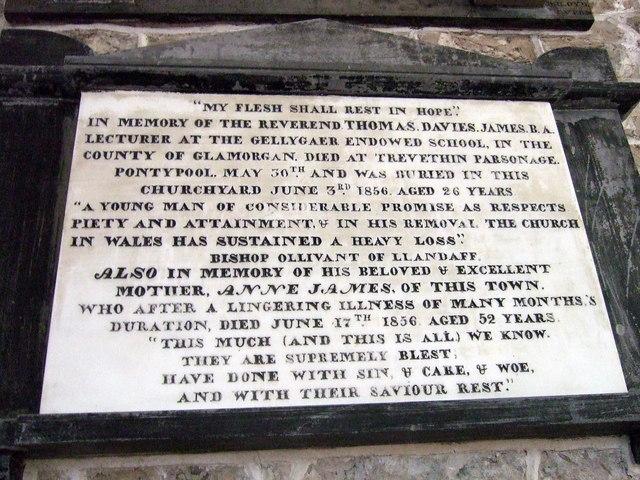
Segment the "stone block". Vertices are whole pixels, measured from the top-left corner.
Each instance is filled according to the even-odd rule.
[[[374,25],[367,25],[368,28],[385,33],[397,35],[424,43],[435,44],[439,44],[440,32],[427,28],[420,29],[416,28],[407,28],[381,27]]]
[[[627,117],[623,122],[623,126],[626,134],[630,142],[640,142],[640,105],[638,105]]]
[[[637,68],[640,63],[640,36],[630,28],[624,28],[624,18],[617,15],[613,15],[602,21],[596,21],[589,32],[567,35],[559,35],[541,34],[540,38],[545,51],[565,47],[596,48],[605,48],[608,52],[617,76],[619,80],[639,79],[640,73]]]
[[[213,27],[200,30],[177,30],[168,32],[151,30],[146,32],[145,35],[148,46],[182,41],[223,33],[245,30],[252,27],[221,24]]]
[[[291,464],[284,462],[267,462],[254,465],[249,465],[238,462],[238,464],[230,463],[195,465],[174,465],[151,467],[140,467],[93,469],[87,470],[87,480],[259,480],[290,480],[292,469]],[[71,480],[67,472],[54,470],[40,471],[37,480]]]
[[[553,452],[543,452],[539,469],[539,480],[625,480],[638,479],[628,472],[626,460],[621,450],[615,449],[600,450],[586,449],[582,450],[559,451]]]
[[[498,58],[525,63],[533,63],[537,57],[532,40],[529,36],[523,35],[506,35],[474,33],[442,33],[439,40],[439,44],[444,46],[458,48],[464,50],[471,51]]]
[[[70,471],[67,470],[49,469],[47,470],[39,471],[37,476],[37,480],[72,480],[72,476]]]
[[[446,465],[447,455],[433,455],[431,456],[372,456],[325,458],[318,460],[310,466],[302,480],[389,480],[438,479],[446,478]]]
[[[87,480],[164,480],[159,469],[152,467],[140,467],[130,468],[117,468],[91,469],[87,471]],[[39,476],[38,480],[48,480]],[[64,480],[62,479],[51,479],[54,480]]]
[[[133,33],[101,29],[77,29],[75,30],[67,30],[59,31],[58,33],[68,36],[84,43],[90,47],[96,54],[104,54],[138,47],[138,35]]]
[[[229,464],[213,464],[211,465],[198,465],[176,466],[164,467],[162,476],[163,480],[253,480],[243,465]]]
[[[441,33],[439,32],[427,29],[423,29],[415,32],[415,36],[410,38],[414,38],[419,41],[424,43],[439,44],[440,40]]]
[[[262,463],[262,461],[258,467],[259,473],[253,476],[251,480],[296,480],[294,476],[292,465],[287,462],[268,462]]]
[[[524,480],[526,475],[526,455],[521,452],[486,452],[488,453],[420,456],[374,456],[329,458],[321,459],[310,465],[303,479],[308,480],[410,480],[427,479],[450,480],[472,480],[489,477],[493,480]]]
[[[454,480],[474,480],[484,478],[494,480],[525,480],[526,476],[526,456],[525,452],[508,451],[506,452],[488,452],[484,453],[459,455],[453,456],[450,463],[448,479]]]
[[[627,11],[634,8],[638,8],[636,0],[589,0],[592,7],[592,12],[594,15],[612,13],[619,13]]]
[[[203,33],[154,33],[145,34],[147,46],[151,46],[156,45],[182,41],[200,37],[207,35]]]

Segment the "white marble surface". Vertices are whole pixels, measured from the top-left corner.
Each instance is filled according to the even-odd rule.
[[[611,393],[627,391],[609,322],[551,109],[543,103],[337,97],[262,96],[111,92],[84,94],[81,104],[61,250],[41,409],[43,413],[132,411],[368,403]]]

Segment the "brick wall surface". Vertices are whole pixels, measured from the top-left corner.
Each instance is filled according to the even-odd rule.
[[[358,480],[449,479],[538,480],[607,480],[640,479],[640,467],[631,461],[627,438],[607,437],[556,441],[534,440],[366,447],[339,449],[228,453],[223,454],[32,461],[27,464],[24,480]],[[419,28],[369,27],[422,41],[453,47],[520,62],[530,62],[546,51],[564,46],[605,47],[608,51],[620,81],[640,81],[640,0],[591,0],[596,22],[589,32],[508,31]],[[27,27],[52,31],[75,38],[87,44],[98,54],[255,27],[255,24],[214,23],[210,24],[139,24],[119,22],[111,24],[40,24]],[[636,160],[640,165],[640,107],[636,107],[624,124]],[[0,29],[25,27],[27,25],[9,25],[3,17],[4,0],[0,0]]]

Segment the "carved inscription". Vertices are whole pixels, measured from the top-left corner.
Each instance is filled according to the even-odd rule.
[[[339,97],[197,95],[139,92],[85,93],[81,103],[63,233],[41,410],[46,413],[266,407],[520,397],[624,392],[626,388],[586,236],[551,109],[545,103]]]

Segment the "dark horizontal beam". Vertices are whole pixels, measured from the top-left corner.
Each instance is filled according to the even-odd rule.
[[[43,0],[6,0],[5,15],[10,22],[70,20],[82,22],[100,20],[126,19],[137,20],[157,20],[173,22],[222,20],[275,21],[291,21],[318,17],[404,25],[476,28],[532,28],[566,30],[588,30],[594,21],[587,0],[547,0],[537,8],[518,8],[502,6],[485,6],[475,5],[469,0],[400,0],[392,2],[372,2],[364,0],[266,0],[258,2],[240,2],[233,0],[141,0],[134,1],[110,0],[99,2]]]
[[[30,457],[66,456],[161,452],[187,452],[336,446],[436,441],[457,441],[473,439],[556,437],[584,435],[630,434],[640,428],[640,394],[630,394],[575,397],[555,397],[475,401],[441,402],[293,408],[111,414],[50,415],[28,415],[17,417],[12,445]]]
[[[420,73],[357,71],[326,71],[307,68],[302,70],[213,67],[166,66],[162,67],[105,65],[70,65],[62,72],[59,68],[10,66],[0,66],[0,95],[21,96],[40,96],[58,98],[79,98],[80,91],[127,89],[138,89],[183,92],[216,93],[239,93],[238,88],[244,93],[270,94],[275,93],[328,95],[335,94],[345,95],[442,98],[463,98],[543,101],[550,102],[556,108],[608,108],[618,110],[623,117],[634,108],[640,98],[640,84],[619,82],[580,82],[557,76],[514,76],[491,73],[429,72]]]
[[[640,84],[630,83],[577,82],[569,78],[554,76],[531,76],[503,75],[491,73],[456,72],[441,68],[439,73],[428,72],[420,73],[361,71],[328,71],[306,69],[296,70],[237,68],[163,67],[104,65],[69,66],[66,71],[72,78],[76,88],[84,90],[106,90],[142,88],[153,90],[199,93],[221,93],[296,94],[373,96],[513,100],[550,102],[556,108],[602,108],[617,109],[623,118],[640,99]]]

